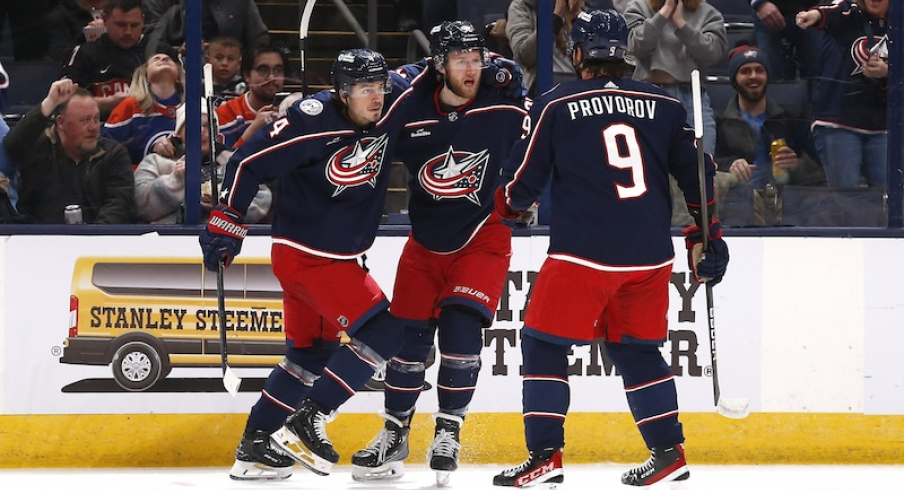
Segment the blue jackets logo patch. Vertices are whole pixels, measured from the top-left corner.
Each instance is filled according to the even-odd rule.
[[[483,184],[486,167],[489,159],[489,153],[487,149],[477,153],[455,151],[451,146],[445,154],[438,155],[424,164],[418,173],[418,180],[421,186],[437,200],[445,198],[465,198],[477,205],[481,205],[478,194]]]
[[[388,136],[385,134],[379,137],[367,137],[359,139],[354,145],[347,146],[335,152],[329,159],[326,169],[326,176],[329,182],[337,187],[332,196],[336,197],[347,188],[368,184],[376,188],[376,181],[382,166],[388,140]]]

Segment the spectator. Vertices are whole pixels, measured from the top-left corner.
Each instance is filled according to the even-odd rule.
[[[48,17],[48,29],[49,33],[48,48],[48,57],[56,61],[65,62],[69,57],[75,47],[89,41],[93,41],[100,37],[105,31],[102,13],[106,0],[63,0],[53,10]]]
[[[153,152],[172,159],[175,150],[165,137],[174,133],[177,110],[184,100],[184,92],[185,76],[174,49],[164,43],[158,46],[158,52],[136,70],[131,83],[130,96],[124,100],[114,109],[104,126],[105,135],[123,144],[128,149],[131,160],[136,165],[148,154]]]
[[[634,59],[635,69],[633,78],[658,85],[688,108],[687,124],[693,126],[693,103],[690,84],[691,73],[695,68],[703,72],[706,68],[718,62],[727,51],[727,34],[722,16],[715,8],[701,0],[630,0],[624,14],[629,30],[628,55]],[[711,154],[715,151],[716,137],[715,120],[708,95],[704,92],[701,97],[701,109],[704,132],[703,145],[706,152]],[[672,226],[686,226],[694,223],[682,204],[685,198],[675,179],[670,177],[670,185],[673,196]],[[729,183],[717,174],[715,185],[720,196],[727,192]],[[720,210],[717,206],[716,218]]]
[[[217,107],[226,101],[234,99],[247,92],[247,84],[242,76],[241,71],[242,50],[240,42],[231,36],[219,36],[212,39],[208,44],[206,61],[212,65],[214,93]]]
[[[744,45],[732,51],[729,65],[730,81],[738,94],[729,101],[724,113],[717,119],[717,142],[715,158],[720,170],[729,171],[738,183],[747,184],[754,189],[763,189],[767,183],[801,185],[825,185],[825,175],[813,158],[816,154],[811,141],[808,124],[794,108],[784,108],[766,95],[772,72],[767,53]],[[778,150],[774,165],[770,153],[772,141],[784,139],[788,145]]]
[[[804,79],[819,73],[823,36],[819,31],[802,29],[795,24],[795,17],[798,12],[812,7],[818,4],[820,0],[751,0],[751,6],[754,12],[754,33],[756,45],[766,55],[773,70],[770,74],[770,81],[794,80],[798,74]]]
[[[262,18],[254,0],[200,0],[202,19],[202,41],[208,41],[218,36],[230,36],[236,38],[247,49],[269,45],[269,31]],[[149,38],[148,47],[162,41],[180,49],[185,43],[184,20],[184,0],[144,0],[149,19],[146,33]]]
[[[629,30],[628,54],[635,60],[634,79],[654,83],[679,100],[688,108],[688,124],[693,126],[693,106],[690,86],[691,72],[695,69],[705,72],[706,68],[720,61],[727,51],[727,34],[722,16],[715,8],[701,0],[630,0],[625,15]],[[703,93],[701,99],[704,133],[704,149],[708,154],[714,151],[716,142],[715,121],[708,94]]]
[[[3,143],[21,174],[19,201],[19,211],[29,216],[34,223],[46,224],[65,223],[64,210],[67,205],[80,205],[84,223],[131,223],[135,212],[134,183],[127,151],[115,141],[101,137],[98,105],[90,93],[64,78],[52,84],[45,99],[12,128]],[[54,112],[53,127],[47,128]]]
[[[509,5],[508,16],[505,28],[514,59],[522,68],[530,95],[534,96],[538,94],[537,79],[537,0],[515,0]],[[557,83],[575,79],[575,72],[570,59],[566,52],[566,37],[575,16],[582,11],[584,4],[583,0],[555,0],[553,18],[553,32],[555,44],[553,48],[553,82]]]
[[[887,19],[889,0],[856,0],[856,2],[835,2],[798,13],[797,24],[802,28],[822,29],[827,33],[824,45],[822,74],[814,87],[813,132],[814,140],[826,173],[828,186],[838,188],[850,188],[859,186],[863,176],[869,186],[883,189],[887,188],[887,94],[888,78]]]
[[[0,143],[0,178],[5,179],[3,186],[2,186],[14,211],[16,207],[18,196],[18,178],[19,174],[16,168],[11,161],[5,149],[4,145]],[[0,90],[5,90],[9,85],[9,77],[0,63]],[[0,113],[0,142],[3,140],[10,129]]]
[[[55,4],[55,0],[4,0],[0,5],[0,41],[3,37],[3,28],[5,21],[9,20],[10,32],[13,48],[13,56],[16,61],[39,61],[46,55],[48,30],[47,29],[47,17]]]
[[[217,115],[220,122],[220,129],[226,145],[237,148],[254,133],[274,119],[278,109],[275,97],[284,87],[285,68],[288,64],[288,53],[285,49],[273,47],[263,47],[246,51],[242,58],[241,69],[249,90],[242,96],[227,102],[217,108]]]
[[[171,224],[184,222],[185,175],[185,154],[183,145],[185,120],[185,104],[178,108],[175,136],[168,138],[175,149],[174,155],[170,158],[154,153],[149,154],[142,160],[135,173],[135,186],[138,218],[156,224]],[[206,221],[212,208],[210,179],[212,174],[210,152],[208,141],[209,134],[207,108],[206,102],[202,98],[201,105],[202,143],[201,152],[203,161],[201,165],[202,177],[201,207],[202,213],[202,220]],[[271,203],[271,195],[269,189],[262,185],[257,195],[253,200],[244,219],[248,223],[258,223],[267,213]],[[215,147],[218,182],[222,182],[225,164],[234,151],[217,143]],[[214,116],[214,127],[216,127],[216,116]]]
[[[123,100],[129,95],[129,84],[136,69],[145,61],[142,29],[144,21],[141,0],[107,0],[102,13],[106,32],[97,40],[75,47],[64,69],[64,75],[72,80],[81,87],[89,90],[96,99],[103,119]]]

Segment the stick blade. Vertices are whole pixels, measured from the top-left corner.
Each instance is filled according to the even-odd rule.
[[[720,397],[716,407],[718,413],[729,418],[739,419],[746,418],[749,414],[749,400],[745,398],[728,398]]]
[[[235,374],[231,368],[227,365],[223,375],[223,383],[226,390],[234,397],[236,397],[240,387],[242,379]]]

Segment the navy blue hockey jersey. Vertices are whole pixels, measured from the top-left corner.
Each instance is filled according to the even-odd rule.
[[[823,43],[822,75],[814,78],[814,90],[813,118],[817,126],[838,127],[850,130],[868,132],[878,132],[887,130],[887,79],[876,79],[867,77],[862,70],[876,49],[888,57],[887,42],[888,20],[873,17],[853,2],[837,1],[816,7],[822,14],[822,23],[813,27],[826,31],[826,37]]]
[[[451,252],[463,248],[486,221],[493,209],[493,192],[499,184],[500,169],[515,142],[522,133],[522,121],[527,112],[524,108],[524,100],[513,100],[488,87],[481,87],[474,99],[464,106],[447,113],[440,107],[439,94],[441,87],[435,80],[431,66],[428,77],[434,90],[419,90],[410,101],[412,111],[401,137],[395,159],[404,162],[410,174],[409,188],[411,192],[408,208],[413,238],[427,249],[438,252]]]
[[[549,254],[597,268],[646,268],[668,264],[674,257],[670,231],[671,203],[668,174],[674,175],[690,204],[699,206],[700,197],[696,146],[692,130],[685,127],[686,111],[681,103],[653,85],[627,79],[597,78],[570,82],[558,86],[540,97],[530,110],[530,129],[526,137],[517,143],[504,169],[510,181],[505,187],[506,202],[515,210],[524,210],[533,203],[551,176],[552,180],[552,209]],[[706,157],[707,193],[712,196],[712,179],[715,173],[715,164]]]
[[[274,242],[285,244],[318,256],[346,259],[361,255],[373,244],[380,221],[387,191],[392,154],[405,121],[409,96],[421,79],[412,80],[412,86],[393,73],[393,92],[386,96],[383,116],[372,128],[362,129],[347,119],[340,104],[332,100],[329,92],[325,91],[295,103],[282,118],[276,120],[243,144],[228,163],[220,202],[244,213],[262,183],[279,178],[280,185],[272,231]]]

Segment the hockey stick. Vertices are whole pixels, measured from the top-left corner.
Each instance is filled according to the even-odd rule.
[[[308,94],[308,87],[306,73],[306,63],[307,61],[305,49],[309,26],[313,10],[316,0],[307,0],[300,16],[299,27],[299,41],[300,61],[301,71],[300,75],[302,80],[302,92],[306,97]],[[298,6],[301,7],[301,2]]]
[[[218,263],[217,274],[217,293],[219,324],[219,331],[221,354],[221,361],[223,373],[223,383],[225,388],[234,398],[237,394],[242,380],[232,371],[228,363],[225,310],[224,263],[222,258]],[[215,144],[216,132],[215,106],[213,90],[213,77],[211,64],[207,63],[204,67],[205,100],[208,117],[208,140],[209,156],[211,163],[211,198],[214,203],[219,198],[218,185],[218,173]]]
[[[697,150],[698,176],[700,190],[701,210],[701,225],[703,236],[704,254],[710,251],[709,229],[710,221],[707,194],[705,159],[703,144],[702,101],[700,75],[699,70],[693,70],[692,75],[692,92],[693,100],[694,132]],[[710,343],[712,375],[714,402],[718,413],[728,418],[743,418],[749,415],[749,400],[745,398],[722,398],[718,377],[716,338],[714,315],[712,286],[709,281],[704,284],[706,299],[706,306]]]

